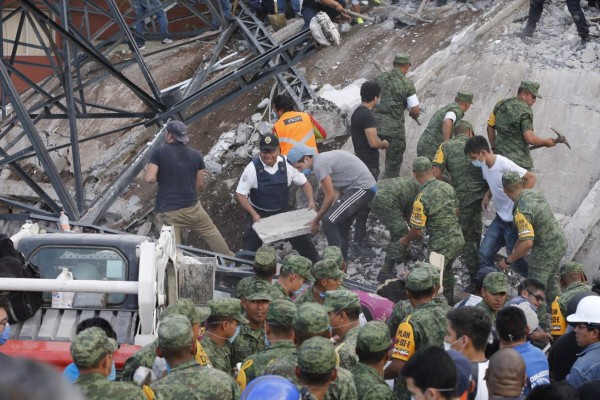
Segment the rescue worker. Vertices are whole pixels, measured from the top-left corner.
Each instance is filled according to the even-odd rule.
[[[279,299],[283,299],[291,301],[293,297],[301,294],[304,283],[308,281],[312,281],[315,279],[310,272],[313,266],[312,262],[307,258],[294,254],[290,254],[285,257],[278,277],[271,287],[270,292],[271,296],[274,300]]]
[[[360,301],[357,294],[351,291],[345,290],[334,290],[332,291],[327,291],[325,301],[323,305],[328,308],[328,312],[330,323],[334,337],[336,347],[336,351],[339,357],[339,365],[344,368],[350,370],[357,364],[358,360],[356,353],[356,344],[358,332],[360,328],[359,316],[361,312],[361,308]]]
[[[556,139],[549,138],[545,139],[537,136],[534,132],[532,107],[537,98],[541,98],[539,91],[540,83],[533,81],[522,81],[518,89],[517,96],[502,100],[496,104],[487,122],[487,132],[492,151],[509,159],[521,167],[531,171],[533,167],[533,162],[530,152],[530,146],[555,147]]]
[[[482,233],[482,200],[487,191],[488,186],[482,174],[482,169],[473,165],[467,155],[464,154],[464,147],[469,138],[475,135],[471,122],[462,119],[455,124],[455,136],[440,145],[433,160],[433,172],[436,179],[442,180],[443,171],[448,171],[451,176],[451,183],[455,190],[459,206],[458,218],[465,242],[463,253],[469,274],[473,278],[479,267],[478,251]]]
[[[293,330],[293,319],[297,309],[295,304],[286,300],[275,300],[270,304],[266,319],[265,328],[266,339],[265,342],[266,348],[262,351],[249,356],[242,364],[240,372],[237,377],[237,381],[242,390],[254,379],[262,375],[266,367],[273,361],[295,352],[296,348],[293,342],[294,335]]]
[[[235,297],[241,300],[249,285],[255,280],[262,280],[266,282],[270,285],[276,273],[277,261],[276,253],[273,246],[266,246],[262,245],[256,252],[253,267],[254,275],[247,277],[241,279],[238,283],[235,290]]]
[[[561,260],[567,250],[567,241],[560,223],[556,219],[550,205],[542,192],[535,189],[524,189],[518,173],[511,171],[505,173],[502,178],[502,183],[506,194],[514,203],[513,215],[519,239],[509,256],[500,261],[499,267],[506,271],[512,262],[524,256],[529,252],[527,277],[537,279],[546,286],[546,294],[548,298],[553,299],[560,294],[560,289],[555,278],[559,268]],[[545,307],[539,307],[537,312],[541,328],[548,328],[547,317]]]
[[[430,160],[433,160],[440,145],[451,138],[454,132],[454,127],[456,123],[462,119],[464,115],[469,109],[473,101],[473,94],[465,91],[459,91],[456,96],[454,102],[443,107],[435,112],[431,118],[425,130],[419,139],[417,146],[417,157],[425,156]]]
[[[316,302],[320,304],[324,304],[326,297],[326,292],[332,290],[338,289],[342,282],[345,274],[338,267],[334,260],[326,259],[315,263],[311,271],[311,273],[315,280],[301,295],[293,301],[298,305],[308,302]]]
[[[294,110],[294,103],[290,96],[286,94],[282,94],[275,97],[272,104],[274,112],[276,113],[278,119],[273,126],[273,134],[278,137],[280,145],[281,154],[286,156],[292,148],[300,144],[312,148],[318,153],[316,142],[327,138],[325,129],[309,114],[304,112],[299,112]]]
[[[580,300],[575,313],[567,317],[568,323],[574,325],[575,336],[578,346],[583,348],[565,381],[573,387],[577,388],[587,382],[600,379],[600,297],[594,296],[589,296]]]
[[[382,222],[390,234],[390,241],[383,264],[377,277],[378,282],[382,283],[388,279],[392,279],[396,277],[395,265],[407,261],[409,254],[408,249],[399,245],[399,239],[410,231],[407,222],[410,218],[414,202],[420,190],[420,183],[412,176],[407,176],[385,179],[378,182],[378,190],[373,200],[369,205],[370,209]]]
[[[307,398],[310,393],[310,399],[319,400],[325,399],[330,386],[337,377],[336,359],[337,359],[334,348],[331,342],[325,338],[316,336],[307,340],[298,348],[298,364],[295,370],[295,373],[301,387],[302,400]]]
[[[264,324],[272,298],[270,294],[270,285],[262,280],[255,280],[248,286],[241,302],[243,308],[248,322],[239,324],[240,328],[239,333],[233,342],[233,363],[236,364],[242,362],[249,356],[265,349],[265,335]]]
[[[379,125],[378,133],[382,140],[386,140],[389,144],[386,150],[384,178],[394,178],[399,176],[404,154],[406,147],[405,118],[405,110],[408,110],[409,116],[418,122],[420,111],[419,102],[413,82],[406,77],[411,65],[411,56],[407,53],[399,53],[394,56],[392,69],[379,75],[376,80],[381,87],[381,101],[374,109]]]
[[[166,307],[160,315],[160,322],[169,315],[176,314],[180,314],[186,316],[192,326],[192,329],[197,342],[195,347],[196,351],[195,359],[200,365],[213,367],[206,352],[200,343],[197,339],[200,336],[201,326],[210,314],[210,308],[206,307],[196,307],[191,299],[185,298],[180,298],[175,302]],[[123,369],[121,381],[132,381],[134,374],[139,367],[143,367],[151,369],[156,357],[157,340],[154,341],[144,346],[137,352],[128,358]]]
[[[450,184],[434,179],[431,161],[426,157],[417,157],[413,163],[413,172],[416,179],[421,184],[421,190],[414,203],[410,223],[411,228],[408,233],[399,240],[399,244],[405,248],[413,241],[422,236],[425,229],[429,232],[428,253],[436,252],[444,256],[443,287],[443,292],[449,303],[453,303],[454,280],[452,266],[454,259],[461,253],[464,246],[464,240],[457,216],[457,201],[455,192]]]
[[[240,394],[240,388],[230,376],[222,371],[212,368],[204,368],[194,359],[196,341],[193,335],[192,327],[187,319],[183,315],[173,314],[164,319],[158,329],[158,341],[157,355],[166,359],[171,371],[164,377],[151,384],[150,387],[155,399],[198,399],[237,399]]]
[[[209,357],[214,368],[218,369],[231,375],[234,368],[233,357],[233,352],[231,343],[233,343],[240,330],[239,324],[250,322],[240,313],[241,307],[241,303],[239,299],[230,299],[216,299],[208,301],[211,313],[206,322],[206,331],[201,341],[201,343]]]
[[[393,351],[391,363],[387,367],[384,372],[385,379],[394,379],[394,393],[399,400],[406,400],[410,398],[410,394],[407,389],[405,379],[400,376],[400,371],[407,361],[414,355],[417,350],[430,345],[442,346],[446,332],[446,310],[433,301],[434,287],[430,272],[425,268],[417,267],[407,275],[406,286],[407,297],[413,308],[413,312],[400,324],[395,335],[396,340]]]
[[[590,292],[592,289],[590,285],[586,284],[587,279],[585,275],[583,265],[574,261],[570,261],[560,266],[558,273],[559,277],[559,284],[562,291],[561,295],[555,298],[552,304],[552,310],[551,333],[554,336],[560,336],[566,333],[567,325],[566,321],[567,313],[567,308],[572,298],[577,294],[583,292]]]
[[[289,204],[289,187],[293,184],[297,186],[301,186],[306,197],[309,201],[309,209],[316,209],[313,197],[313,191],[304,174],[287,165],[285,158],[279,155],[279,140],[274,134],[268,134],[261,137],[259,145],[260,155],[256,157],[245,167],[237,187],[235,197],[246,213],[246,226],[242,239],[242,246],[244,250],[255,251],[262,245],[262,241],[251,226],[262,218],[282,213],[290,210]],[[320,258],[310,236],[306,234],[288,239],[294,248],[302,255],[315,262]]]
[[[109,338],[101,328],[91,327],[80,332],[71,343],[70,352],[74,362],[80,372],[75,384],[86,398],[92,400],[97,400],[109,398],[115,400],[133,399],[138,400],[145,400],[146,396],[137,386],[129,382],[117,382],[106,379],[114,367],[114,354],[118,348],[117,342],[113,339]]]
[[[389,359],[388,351],[391,344],[390,335],[386,326],[382,321],[371,321],[359,329],[356,344],[356,351],[359,361],[357,365],[351,370],[356,388],[359,400],[394,400],[393,392],[383,378],[383,373],[385,365]]]
[[[508,278],[503,272],[493,272],[486,275],[483,281],[483,285],[481,291],[482,301],[476,305],[483,309],[491,319],[493,330],[495,327],[496,316],[499,310],[502,309],[506,300],[508,289]]]

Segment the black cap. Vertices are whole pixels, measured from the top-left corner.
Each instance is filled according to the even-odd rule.
[[[186,133],[186,125],[182,122],[177,120],[173,120],[168,122],[166,126],[166,131],[172,134],[173,137],[178,141],[182,143],[188,143],[189,139]]]
[[[262,136],[260,140],[259,147],[260,150],[267,149],[274,150],[278,148],[279,146],[279,141],[278,137],[273,134],[267,134],[263,136]]]

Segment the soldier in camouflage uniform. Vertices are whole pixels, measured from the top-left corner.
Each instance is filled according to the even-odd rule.
[[[298,364],[295,373],[300,382],[302,399],[323,399],[326,395],[329,387],[336,378],[337,373],[336,368],[336,355],[334,347],[330,341],[325,338],[319,337],[314,337],[307,340],[299,347],[298,354]]]
[[[307,288],[305,292],[295,299],[294,302],[298,305],[308,302],[316,302],[320,304],[324,303],[326,295],[325,292],[331,290],[337,290],[343,281],[344,273],[339,268],[335,261],[328,259],[324,259],[316,263],[315,263],[311,271],[312,275],[315,279],[314,283]]]
[[[352,369],[352,373],[359,400],[396,400],[392,391],[383,378],[383,373],[384,367],[389,359],[388,354],[388,350],[391,344],[390,334],[385,324],[379,321],[370,321],[365,326],[361,327],[357,338],[356,349],[359,359],[359,363]]]
[[[535,189],[523,189],[520,176],[515,172],[511,171],[505,173],[502,178],[502,183],[506,194],[514,203],[513,215],[519,238],[510,256],[501,261],[499,265],[501,269],[508,269],[511,262],[525,256],[529,252],[527,277],[537,279],[545,285],[547,298],[553,299],[560,294],[560,289],[557,283],[556,276],[562,258],[567,250],[567,241],[561,226],[555,217],[543,193]],[[545,307],[538,307],[538,316],[541,327],[548,327]]]
[[[534,132],[532,107],[537,98],[541,98],[538,92],[540,84],[533,81],[521,81],[516,97],[502,100],[495,105],[487,123],[487,132],[492,151],[497,154],[505,156],[521,167],[531,171],[533,167],[533,163],[530,153],[529,145],[552,147],[556,145],[556,139],[544,139],[536,136]]]
[[[422,134],[417,145],[417,157],[423,156],[433,160],[437,151],[442,143],[449,140],[453,135],[456,123],[460,121],[473,102],[473,94],[465,91],[459,91],[456,96],[454,102],[443,107],[435,112],[431,118],[425,130]]]
[[[233,363],[236,364],[242,362],[248,357],[265,349],[265,337],[264,324],[272,298],[270,294],[270,285],[261,280],[255,280],[247,287],[242,304],[249,323],[241,323],[239,333],[233,343]]]
[[[420,186],[417,180],[412,177],[400,177],[388,179],[384,179],[378,182],[378,189],[376,194],[369,206],[371,210],[382,222],[390,234],[390,243],[388,247],[384,263],[378,275],[377,280],[382,283],[387,279],[396,278],[396,273],[394,267],[397,263],[402,263],[408,258],[409,254],[407,249],[399,245],[398,241],[403,236],[408,233],[409,229],[407,223],[411,213],[414,201],[420,190]]]
[[[334,290],[332,291],[327,291],[324,306],[328,309],[328,313],[333,336],[338,338],[336,342],[336,352],[338,353],[340,361],[340,366],[349,370],[353,368],[358,361],[356,354],[356,341],[359,329],[360,329],[359,316],[361,312],[361,305],[357,294],[351,291],[345,290]]]
[[[313,281],[314,279],[310,272],[313,266],[312,262],[307,258],[299,255],[291,254],[285,257],[277,280],[273,284],[270,289],[270,293],[273,300],[280,299],[291,301],[296,292],[300,291],[306,281]]]
[[[294,329],[294,342],[296,347],[300,347],[304,342],[312,337],[318,336],[330,339],[330,324],[327,312],[327,308],[319,304],[312,302],[308,303],[299,305],[293,321]],[[337,376],[330,386],[324,399],[331,400],[337,399],[342,400],[353,400],[357,398],[356,392],[351,373],[347,370],[341,367],[336,367]],[[298,353],[295,352],[270,363],[264,371],[264,375],[277,375],[282,376],[290,380],[300,388],[298,379],[294,373],[298,364]]]
[[[406,287],[408,299],[414,308],[413,312],[400,324],[395,335],[396,340],[393,351],[391,364],[385,369],[384,374],[385,379],[394,379],[394,393],[399,400],[406,400],[411,397],[406,387],[405,380],[400,375],[400,371],[405,363],[413,356],[416,351],[426,346],[433,345],[442,346],[446,332],[446,321],[445,316],[447,309],[433,301],[434,289],[431,273],[427,268],[417,267],[407,276]]]
[[[173,314],[180,314],[186,316],[191,324],[195,338],[200,337],[201,324],[207,319],[210,314],[210,308],[206,307],[196,307],[191,299],[181,298],[174,303],[166,307],[160,316],[161,320],[167,316]],[[126,361],[121,378],[124,381],[132,381],[135,371],[140,367],[145,367],[151,369],[156,357],[157,339],[143,347]],[[208,356],[199,341],[196,340],[196,360],[200,365],[212,367]]]
[[[277,261],[275,249],[271,246],[266,246],[262,245],[256,252],[253,269],[255,275],[243,278],[238,283],[235,290],[235,297],[241,300],[249,285],[255,280],[262,280],[270,284],[276,272]]]
[[[194,358],[195,339],[193,336],[192,327],[184,315],[173,314],[164,318],[158,330],[158,354],[165,358],[171,369],[169,374],[153,383],[150,387],[156,400],[165,399],[227,400],[240,398],[240,388],[230,376],[220,370],[202,367]]]
[[[506,300],[508,288],[508,278],[503,272],[493,272],[486,275],[483,281],[482,290],[481,289],[482,301],[476,305],[485,311],[491,319],[492,323],[492,329],[495,330],[495,324],[497,312],[503,307]]]
[[[419,103],[414,85],[405,75],[411,67],[410,54],[400,53],[395,56],[392,71],[382,73],[376,80],[382,88],[379,105],[375,107],[374,112],[379,123],[378,132],[379,136],[389,142],[389,146],[386,152],[385,169],[383,178],[389,178],[398,177],[403,159],[403,155],[406,148],[405,117],[405,110],[409,109],[409,116],[415,120],[418,120],[420,113]]]
[[[97,327],[91,327],[80,332],[71,343],[70,351],[74,362],[80,373],[75,383],[88,400],[103,400],[108,398],[112,400],[123,400],[127,399],[142,400],[146,399],[145,395],[138,387],[131,383],[109,381],[107,378],[114,365],[113,355],[118,349],[117,341],[108,337],[102,329]]]
[[[211,310],[211,314],[206,323],[206,332],[201,341],[201,343],[209,357],[213,367],[229,374],[231,374],[235,365],[233,361],[233,348],[229,341],[234,341],[240,329],[239,324],[250,322],[240,313],[241,305],[240,299],[220,299],[210,300],[208,304]]]
[[[335,261],[341,271],[345,272],[347,266],[345,261],[340,247],[338,246],[328,246],[323,250],[322,259],[329,259]]]
[[[421,191],[415,200],[410,221],[411,230],[399,240],[400,245],[407,248],[412,241],[420,237],[426,227],[429,236],[428,247],[428,253],[435,252],[442,254],[445,258],[443,277],[443,292],[449,304],[453,304],[454,280],[452,269],[453,260],[462,252],[464,245],[464,240],[458,220],[457,211],[458,202],[454,190],[451,185],[434,178],[431,161],[425,157],[417,157],[413,164],[413,173],[421,185]]]
[[[559,276],[559,283],[562,291],[561,295],[555,298],[552,304],[552,313],[551,334],[554,336],[560,336],[566,333],[567,323],[566,321],[568,304],[576,294],[583,292],[588,292],[592,291],[592,287],[584,282],[588,281],[585,275],[583,265],[575,261],[571,261],[564,264],[560,267],[558,272]]]
[[[465,145],[469,138],[474,136],[473,126],[467,121],[463,119],[455,123],[455,134],[453,138],[441,144],[433,160],[433,171],[436,178],[441,180],[443,171],[448,171],[452,177],[451,183],[455,190],[459,205],[459,213],[458,217],[465,242],[463,254],[469,273],[473,277],[479,268],[478,250],[482,234],[482,200],[488,189],[487,181],[483,178],[482,169],[473,165],[468,156],[464,154]]]
[[[293,319],[297,309],[295,304],[286,300],[275,300],[270,304],[266,322],[266,336],[268,340],[266,349],[259,353],[250,356],[245,360],[237,377],[237,381],[243,391],[250,381],[263,374],[264,370],[271,361],[279,359],[287,355],[295,352],[296,348],[293,342]]]

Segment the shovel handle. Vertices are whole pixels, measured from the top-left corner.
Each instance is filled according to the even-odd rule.
[[[345,10],[346,13],[351,16],[355,17],[362,18],[368,21],[375,21],[375,18],[362,14],[349,10]]]

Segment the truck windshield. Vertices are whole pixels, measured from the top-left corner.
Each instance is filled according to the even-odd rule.
[[[42,247],[30,258],[31,262],[39,267],[42,279],[56,279],[66,267],[71,272],[74,280],[114,280],[118,281],[127,280],[127,262],[125,257],[118,251],[109,248],[61,247]],[[72,307],[95,307],[104,305],[115,306],[125,302],[126,294],[109,294],[105,296],[101,294],[76,293]],[[52,293],[44,293],[44,303],[51,304]]]

